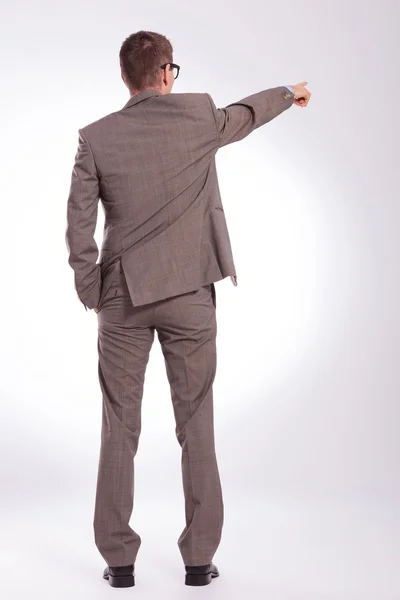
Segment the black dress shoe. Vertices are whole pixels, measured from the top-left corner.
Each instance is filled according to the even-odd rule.
[[[135,585],[134,574],[134,565],[129,565],[127,566],[119,566],[115,567],[107,566],[104,571],[103,578],[108,580],[110,585],[113,587],[130,587]]]
[[[213,563],[205,565],[199,566],[185,566],[186,575],[185,580],[185,585],[198,586],[202,586],[211,583],[212,579],[219,576],[219,572],[217,567]]]

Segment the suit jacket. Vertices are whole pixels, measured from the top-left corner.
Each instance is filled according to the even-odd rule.
[[[237,280],[230,240],[218,184],[215,156],[219,148],[242,139],[289,108],[294,103],[294,95],[285,85],[262,91],[220,109],[216,107],[210,95],[206,93],[162,94],[155,90],[145,90],[130,98],[123,108],[79,129],[79,143],[72,174],[67,210],[66,241],[69,253],[69,263],[75,274],[75,285],[78,295],[86,308],[99,306],[118,269],[123,268],[133,305],[138,306],[188,292],[230,276],[236,286]],[[100,198],[105,214],[104,235],[99,259],[99,250],[94,238]]]

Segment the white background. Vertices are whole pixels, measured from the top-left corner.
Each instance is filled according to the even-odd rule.
[[[228,279],[217,284],[218,372],[214,387],[216,444],[225,504],[225,525],[221,544],[215,559],[222,576],[202,592],[217,600],[250,597],[255,600],[396,600],[400,599],[399,350],[399,55],[399,1],[282,2],[204,0],[200,3],[179,2],[68,1],[1,3],[1,200],[1,452],[0,541],[4,598],[103,599],[114,593],[101,576],[104,563],[94,544],[92,526],[101,422],[101,397],[97,377],[97,317],[77,300],[65,242],[66,206],[79,128],[123,107],[130,96],[120,77],[118,52],[125,37],[143,28],[167,35],[174,47],[174,59],[182,68],[173,92],[209,92],[220,107],[263,89],[307,80],[312,97],[306,110],[295,106],[239,143],[223,148],[217,155],[220,186],[238,273],[237,288]],[[140,598],[183,597],[197,593],[183,585],[184,571],[176,540],[185,525],[179,449],[162,355],[156,338],[148,367],[143,402],[143,426],[136,463],[135,505],[131,523],[143,539],[136,565],[136,587],[129,592]],[[101,207],[96,238],[100,246],[103,220]]]

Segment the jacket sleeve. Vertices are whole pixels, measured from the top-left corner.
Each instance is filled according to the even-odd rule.
[[[78,296],[87,309],[96,307],[99,301],[101,285],[101,275],[100,266],[97,262],[99,251],[94,236],[97,221],[99,194],[99,179],[92,151],[88,142],[83,133],[82,129],[78,129],[79,142],[72,173],[70,190],[67,205],[67,224],[65,239],[69,254],[69,264],[75,272],[75,285]]]
[[[285,86],[280,86],[262,91],[247,97],[224,108],[217,108],[209,93],[208,95],[216,126],[218,143],[219,147],[241,140],[250,134],[254,130],[267,123],[286,110],[291,107],[294,101],[294,94]]]

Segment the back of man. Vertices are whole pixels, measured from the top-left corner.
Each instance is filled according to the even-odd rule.
[[[311,94],[301,86],[282,86],[257,93],[218,110],[209,94],[172,94],[171,89],[180,67],[172,62],[172,47],[165,37],[152,32],[137,32],[125,40],[120,51],[121,74],[132,96],[123,108],[79,130],[79,141],[68,200],[66,240],[78,295],[86,308],[94,308],[98,314],[99,379],[103,397],[103,422],[94,520],[95,542],[107,565],[103,576],[117,588],[134,585],[134,566],[141,539],[129,524],[133,506],[134,460],[141,430],[141,405],[146,367],[156,331],[164,355],[176,422],[176,437],[182,449],[182,469],[186,524],[178,541],[186,572],[185,584],[204,585],[220,574],[212,560],[221,538],[224,508],[214,443],[213,402],[212,387],[216,370],[216,306],[214,282],[230,276],[236,284],[236,273],[216,173],[215,154],[222,146],[240,140],[296,103],[305,107]],[[105,226],[100,258],[94,238],[99,198],[105,211]]]
[[[122,260],[123,268],[128,281],[133,304],[137,306],[184,293],[231,275],[236,275],[226,223],[218,187],[215,158],[220,142],[217,130],[212,100],[207,94],[174,94],[162,95],[155,90],[145,90],[132,97],[124,108],[82,129],[93,154],[100,180],[100,193],[105,213],[105,227],[100,259],[103,276],[119,256]]]

